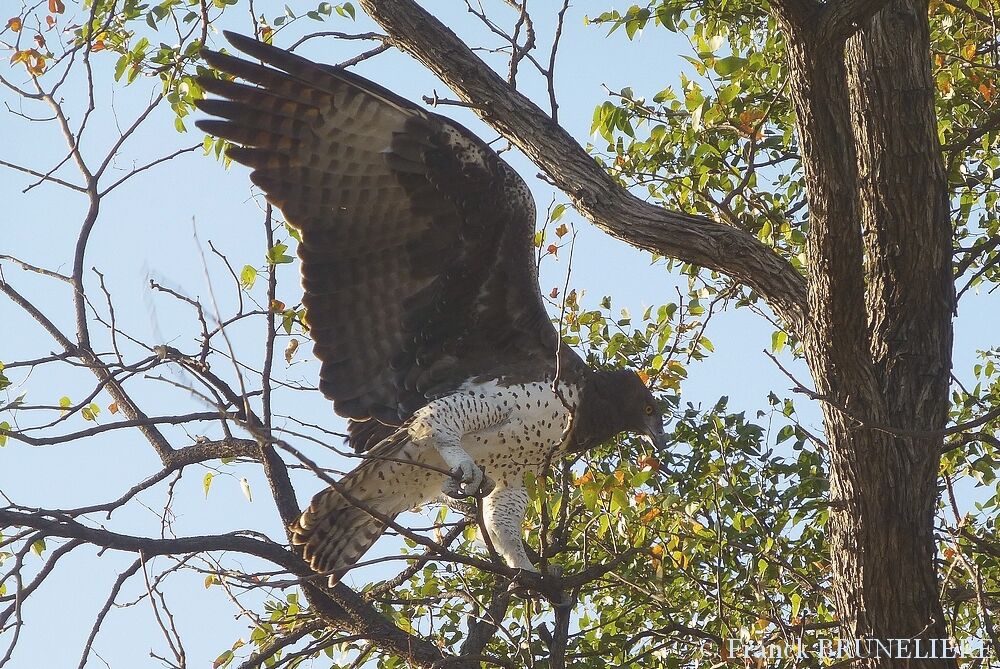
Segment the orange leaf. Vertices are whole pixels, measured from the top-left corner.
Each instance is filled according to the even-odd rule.
[[[22,19],[18,17],[14,17],[9,19],[6,26],[14,32],[20,32],[22,25]]]
[[[62,14],[65,10],[65,6],[63,0],[49,0],[48,4],[48,8],[51,13],[58,14]]]
[[[991,100],[993,93],[992,87],[984,83],[979,85],[978,90],[983,95],[984,99],[988,102]]]
[[[619,469],[614,472],[614,477],[620,485],[624,483],[625,473],[624,471]]]
[[[658,508],[653,508],[643,515],[640,519],[642,523],[646,523],[650,522],[660,516],[663,512]],[[660,548],[660,554],[662,554],[662,548]]]
[[[112,402],[108,407],[109,412],[112,414],[117,414],[119,410],[119,406],[117,402]]]
[[[17,51],[11,56],[10,62],[12,65],[21,62],[27,62],[32,56],[32,52],[35,50],[20,50],[22,51]]]
[[[550,244],[547,248],[547,252],[551,254],[556,255],[558,251],[558,247],[554,244]]]
[[[551,298],[555,299],[558,295],[559,291],[558,287],[554,287],[549,294]]]
[[[645,384],[647,384],[650,378],[649,374],[644,371],[639,371],[637,374],[642,382]]]
[[[635,495],[634,499],[637,504],[641,504],[648,498],[648,494],[644,492],[640,492]]]
[[[40,34],[35,34],[34,39],[39,48],[45,48],[46,44],[44,37]]]
[[[53,16],[49,15],[46,15],[46,21],[47,25],[51,28],[52,27],[56,24],[56,20]]]
[[[962,54],[967,60],[971,60],[975,57],[977,49],[976,44],[972,42],[968,42],[964,47],[962,51]]]
[[[594,477],[593,472],[588,471],[574,481],[575,486],[582,486],[593,481]]]
[[[657,545],[652,546],[650,550],[653,555],[657,557],[661,557],[664,553],[664,549],[662,545],[657,544]]]
[[[651,455],[645,455],[638,460],[638,466],[643,469],[648,468],[654,471],[659,471],[660,467],[660,463],[658,459]]]
[[[270,304],[271,311],[276,312],[281,312],[285,310],[285,305],[282,301],[275,299]]]
[[[105,49],[106,45],[102,39],[97,39],[94,43],[91,50],[93,52],[101,51]]]
[[[564,223],[558,226],[555,231],[557,237],[561,238],[568,233],[568,226]]]

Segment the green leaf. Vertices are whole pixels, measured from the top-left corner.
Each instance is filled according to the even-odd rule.
[[[256,268],[248,264],[243,267],[240,274],[240,281],[241,285],[244,289],[249,291],[254,285],[258,273]]]
[[[10,431],[10,425],[7,421],[0,422],[0,448],[6,445],[8,437],[4,432]]]
[[[32,544],[31,549],[36,555],[41,556],[46,549],[46,543],[44,538],[37,540]]]
[[[772,352],[777,353],[781,352],[784,348],[786,344],[788,335],[783,331],[775,331],[772,335]]]
[[[746,59],[735,56],[730,56],[715,61],[714,69],[719,76],[728,77],[739,70],[747,63]]]
[[[293,258],[285,253],[288,249],[287,245],[281,243],[277,243],[268,250],[266,258],[268,264],[273,265],[289,263],[293,262]]]
[[[353,5],[349,2],[341,4],[335,8],[338,14],[343,17],[348,18],[352,20],[356,20],[356,11]]]
[[[203,488],[206,499],[207,499],[214,475],[214,472],[207,472],[203,479]]]
[[[581,492],[584,504],[589,510],[594,510],[597,505],[597,498],[601,487],[600,484],[592,482],[582,485]]]
[[[95,403],[90,403],[90,404],[82,408],[81,413],[85,421],[95,421],[101,410],[100,406]]]

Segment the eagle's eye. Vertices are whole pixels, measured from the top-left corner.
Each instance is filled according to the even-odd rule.
[[[654,412],[654,407],[651,405],[647,404],[644,409],[644,413],[648,416],[652,416]]]

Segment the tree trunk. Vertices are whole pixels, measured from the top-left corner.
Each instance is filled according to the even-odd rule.
[[[954,300],[948,199],[934,112],[926,1],[894,0],[860,27],[843,49],[798,25],[788,30],[792,83],[810,201],[808,281],[811,319],[804,339],[807,360],[821,399],[829,447],[831,511],[829,526],[835,600],[847,638],[882,640],[946,639],[935,566],[934,512],[937,500],[937,475],[947,414]],[[945,654],[943,648],[925,643],[870,648],[869,667],[909,666],[910,658]],[[922,659],[922,667],[956,667],[954,659]]]

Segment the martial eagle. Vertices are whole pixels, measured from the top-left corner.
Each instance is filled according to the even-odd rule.
[[[221,98],[198,101],[201,110],[219,118],[197,122],[204,131],[232,142],[227,156],[251,168],[251,179],[299,232],[303,295],[316,357],[321,361],[320,388],[338,414],[349,419],[350,446],[367,457],[336,485],[317,494],[291,533],[314,570],[329,574],[332,584],[367,551],[397,514],[445,494],[455,497],[484,494],[481,507],[492,544],[512,568],[536,571],[522,544],[522,526],[528,499],[523,476],[540,470],[554,455],[589,448],[625,431],[647,435],[659,445],[663,439],[662,415],[650,391],[634,371],[593,371],[570,347],[562,346],[539,293],[533,245],[535,206],[525,182],[485,143],[453,120],[423,109],[376,84],[343,69],[318,64],[256,40],[226,32],[229,43],[263,64],[204,50],[209,65],[247,83],[203,75],[198,84]]]

